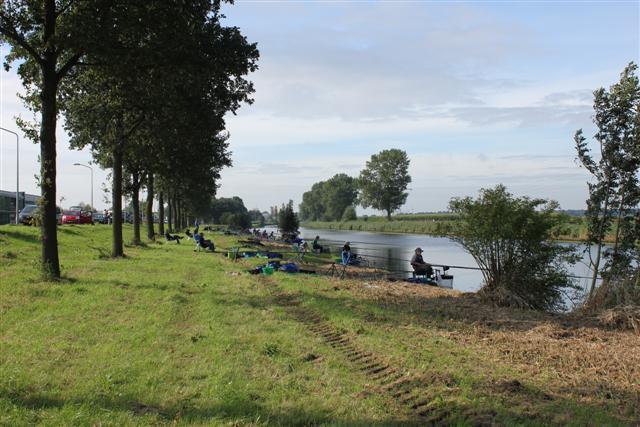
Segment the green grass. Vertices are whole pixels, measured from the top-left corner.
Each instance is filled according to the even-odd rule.
[[[434,381],[428,393],[448,424],[471,425],[490,414],[498,424],[622,424],[615,410],[604,405],[582,405],[568,398],[550,402],[522,397],[512,401],[482,390],[487,382],[516,376],[526,383],[534,397],[540,393],[540,384],[525,379],[522,373],[507,365],[498,365],[480,353],[442,337],[438,330],[450,327],[443,318],[430,325],[421,321],[416,310],[383,305],[335,288],[335,283],[323,277],[274,274],[271,286],[263,279],[243,272],[258,260],[233,262],[217,254],[194,252],[191,243],[149,243],[144,246],[126,246],[126,259],[109,259],[110,226],[63,226],[59,228],[61,262],[64,278],[59,282],[42,282],[38,273],[39,240],[36,228],[18,226],[0,226],[0,425],[321,425],[386,425],[416,422],[405,406],[375,388],[371,380],[274,301],[276,294],[286,291],[299,296],[303,306],[322,314],[331,324],[353,337],[358,346],[378,353],[407,371],[451,379],[451,383]],[[232,237],[208,233],[222,249],[235,243]],[[535,417],[523,411],[534,404]]]
[[[365,220],[361,219],[352,221],[335,222],[317,221],[305,222],[301,224],[304,227],[322,229],[361,231],[392,233],[408,233],[438,235],[445,233],[448,225],[453,223],[453,221],[447,220],[438,221],[424,220],[403,220],[395,219],[392,221],[376,217],[375,220],[369,219]]]
[[[406,233],[436,235],[447,235],[456,221],[456,215],[452,214],[400,214],[392,216],[392,221],[388,221],[385,216],[372,216],[351,221],[314,221],[302,222],[302,226],[310,228],[338,230],[361,231],[391,233]],[[587,225],[584,217],[569,217],[558,232],[557,241],[585,241],[587,237]],[[613,242],[614,236],[613,231],[604,241]]]

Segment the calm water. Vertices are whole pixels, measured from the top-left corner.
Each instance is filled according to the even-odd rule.
[[[399,277],[407,276],[411,273],[401,273],[411,271],[410,260],[416,247],[421,247],[424,251],[423,256],[426,262],[436,265],[444,265],[451,266],[449,273],[454,276],[453,288],[463,291],[475,291],[480,288],[483,280],[481,272],[477,270],[469,270],[454,267],[471,267],[478,268],[477,264],[469,254],[451,239],[418,234],[395,234],[371,232],[333,230],[319,230],[307,228],[300,228],[302,237],[311,242],[318,234],[322,245],[332,247],[332,253],[338,254],[345,241],[349,241],[354,252],[368,260],[372,266],[398,272]],[[577,276],[589,276],[589,269],[584,263],[578,263],[570,269],[571,273]],[[589,279],[577,279],[579,284],[584,288],[589,283]]]

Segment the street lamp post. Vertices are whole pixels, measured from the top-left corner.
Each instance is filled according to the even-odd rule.
[[[84,164],[78,163],[74,163],[75,166],[79,166],[87,168],[91,171],[91,205],[92,209],[95,209],[95,207],[93,203],[93,169],[89,166]]]
[[[15,213],[15,223],[18,224],[19,206],[19,137],[17,133],[2,127],[0,129],[12,134],[16,137],[16,190]]]

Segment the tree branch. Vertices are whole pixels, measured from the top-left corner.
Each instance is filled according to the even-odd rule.
[[[63,6],[62,6],[60,10],[56,12],[55,16],[57,18],[63,14],[74,4],[75,0],[69,0],[67,4]]]
[[[123,136],[128,137],[144,122],[144,116],[142,115],[129,129],[128,131],[124,132]]]
[[[13,25],[11,25],[10,20],[5,14],[0,12],[0,34],[2,34],[14,41],[17,44],[24,49],[37,61],[40,66],[44,63],[43,59],[34,47],[30,45],[27,41],[23,36],[19,34]]]
[[[58,81],[67,74],[72,67],[77,64],[82,55],[79,53],[77,53],[70,58],[59,70],[56,74]]]

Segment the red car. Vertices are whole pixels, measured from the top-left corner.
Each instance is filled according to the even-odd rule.
[[[92,216],[93,215],[89,212],[70,210],[64,210],[62,217],[62,224],[93,224]]]

